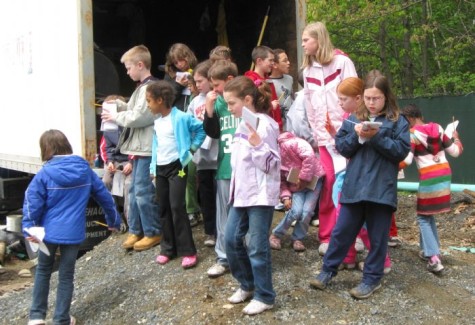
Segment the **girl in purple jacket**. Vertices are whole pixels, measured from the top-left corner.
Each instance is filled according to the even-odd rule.
[[[322,182],[321,178],[325,173],[319,159],[315,154],[310,144],[306,141],[297,137],[289,132],[284,132],[279,136],[278,140],[282,162],[281,165],[281,176],[280,197],[287,211],[284,217],[278,225],[274,229],[269,239],[270,245],[272,249],[281,250],[281,240],[289,229],[293,221],[296,221],[292,236],[292,246],[295,251],[301,252],[306,249],[302,241],[307,234],[310,221],[314,213],[315,208],[319,195]],[[296,175],[295,179],[289,176]]]
[[[231,164],[232,170],[230,190],[230,208],[226,225],[225,234],[226,252],[231,272],[234,278],[239,281],[241,287],[227,300],[234,304],[241,303],[253,297],[252,301],[243,309],[243,313],[250,315],[258,314],[273,307],[275,296],[272,284],[272,278],[271,255],[268,238],[268,233],[272,222],[274,207],[278,204],[280,181],[280,158],[277,140],[279,133],[279,126],[268,114],[271,95],[269,86],[264,82],[258,80],[254,82],[243,76],[239,76],[225,84],[224,91],[224,98],[228,106],[229,111],[237,118],[244,117],[236,130],[231,147]],[[257,119],[257,126],[252,126],[248,123],[252,118],[248,119],[249,114]],[[248,235],[247,246],[244,245],[244,236]]]

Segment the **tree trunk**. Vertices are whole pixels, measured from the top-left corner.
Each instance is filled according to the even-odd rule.
[[[405,11],[405,15],[403,19],[404,34],[403,35],[403,50],[404,48],[403,59],[404,64],[403,68],[404,74],[403,73],[402,88],[404,97],[412,97],[414,90],[414,75],[413,70],[414,66],[411,57],[411,47],[410,40],[411,36],[410,13],[409,9],[407,9],[407,0],[403,2],[406,8]]]

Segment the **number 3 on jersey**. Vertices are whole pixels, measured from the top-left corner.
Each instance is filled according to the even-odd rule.
[[[226,154],[231,153],[231,149],[230,147],[232,142],[233,136],[230,134],[224,134],[221,136],[221,140],[223,144],[223,152]]]

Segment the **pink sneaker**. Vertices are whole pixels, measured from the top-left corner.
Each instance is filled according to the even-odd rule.
[[[161,265],[163,265],[167,264],[170,260],[170,258],[168,256],[164,255],[158,255],[156,259],[156,262]]]
[[[183,257],[182,262],[182,267],[185,269],[191,268],[195,266],[196,266],[197,262],[197,255],[193,255],[191,256],[187,256]]]

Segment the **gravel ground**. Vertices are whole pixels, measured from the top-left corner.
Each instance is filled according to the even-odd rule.
[[[425,270],[425,263],[418,258],[418,232],[414,216],[415,197],[406,193],[400,195],[398,215],[398,223],[400,234],[404,241],[402,247],[389,249],[394,266],[392,272],[383,278],[383,288],[367,300],[354,300],[347,291],[358,284],[361,278],[360,271],[341,271],[324,292],[309,288],[309,280],[320,269],[322,260],[318,255],[316,236],[317,228],[311,227],[309,237],[305,242],[308,248],[306,252],[296,253],[290,248],[290,241],[285,241],[283,250],[272,253],[274,287],[277,293],[276,305],[273,310],[256,316],[245,316],[240,312],[245,305],[229,305],[226,300],[237,288],[237,283],[230,274],[216,279],[209,279],[205,272],[215,261],[214,249],[203,246],[203,225],[193,228],[200,261],[196,268],[188,270],[181,269],[180,259],[173,260],[167,266],[159,266],[154,261],[158,248],[139,253],[125,252],[119,247],[126,235],[114,235],[80,258],[76,268],[75,293],[71,311],[80,324],[268,324],[279,323],[312,324],[475,324],[475,255],[450,249],[449,246],[464,246],[475,247],[475,221],[474,204],[469,196],[461,194],[453,195],[454,212],[438,218],[444,264],[448,270],[443,276],[435,276]],[[26,324],[31,297],[31,285],[25,289],[7,292],[0,296],[1,324]],[[55,290],[57,283],[56,273],[52,280],[51,291]],[[278,222],[282,216],[282,212],[275,212],[274,223]],[[50,304],[54,304],[55,294],[50,296]]]

